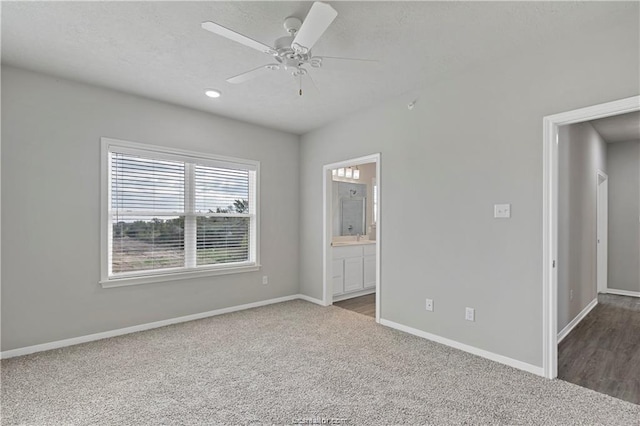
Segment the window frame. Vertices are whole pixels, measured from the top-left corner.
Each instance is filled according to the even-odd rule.
[[[100,256],[101,274],[99,282],[103,288],[116,287],[230,274],[258,271],[261,267],[259,260],[260,234],[260,161],[223,156],[102,137],[101,142],[101,172],[100,233],[101,238]],[[111,152],[139,155],[147,158],[185,162],[185,198],[183,212],[185,218],[202,216],[231,216],[235,214],[199,214],[190,210],[190,200],[194,200],[194,174],[195,164],[214,167],[246,169],[255,174],[252,190],[249,195],[249,205],[253,207],[250,216],[249,260],[244,262],[172,268],[121,273],[116,276],[110,275],[112,230],[111,215]],[[185,256],[188,249],[185,244]],[[195,246],[191,249],[195,251]]]

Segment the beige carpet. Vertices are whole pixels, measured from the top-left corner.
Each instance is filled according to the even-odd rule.
[[[2,424],[57,425],[170,425],[319,424],[324,419],[334,419],[336,423],[361,425],[426,424],[573,424],[640,425],[640,406],[629,403],[558,380],[551,381],[375,324],[371,318],[335,307],[324,308],[302,301],[293,301],[66,348],[2,361]]]

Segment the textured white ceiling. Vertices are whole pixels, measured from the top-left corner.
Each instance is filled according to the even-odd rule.
[[[340,14],[313,50],[315,55],[358,57],[382,60],[377,66],[369,68],[357,67],[357,72],[325,69],[311,71],[318,91],[307,83],[303,97],[297,96],[298,83],[282,71],[238,86],[226,83],[226,78],[273,61],[269,56],[202,30],[199,23],[212,20],[268,44],[285,33],[281,23],[284,17],[292,15],[304,18],[311,2],[2,2],[2,63],[112,88],[296,133],[303,133],[386,98],[412,91],[447,75],[481,63],[529,49],[537,49],[560,39],[638,19],[638,2],[343,2],[330,2]],[[203,89],[211,87],[220,89],[224,96],[213,101],[203,95]]]
[[[640,140],[640,112],[633,112],[591,121],[591,123],[604,140],[609,143],[630,141],[635,140]]]

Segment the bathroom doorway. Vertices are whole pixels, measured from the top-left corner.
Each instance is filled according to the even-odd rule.
[[[323,171],[323,305],[328,306],[334,304],[343,308],[374,317],[379,323],[381,303],[380,290],[381,204],[380,153],[325,165]]]

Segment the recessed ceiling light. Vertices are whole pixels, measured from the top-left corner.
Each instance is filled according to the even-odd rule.
[[[221,96],[221,92],[217,90],[213,89],[207,89],[205,92],[206,96],[213,98],[217,98]]]

